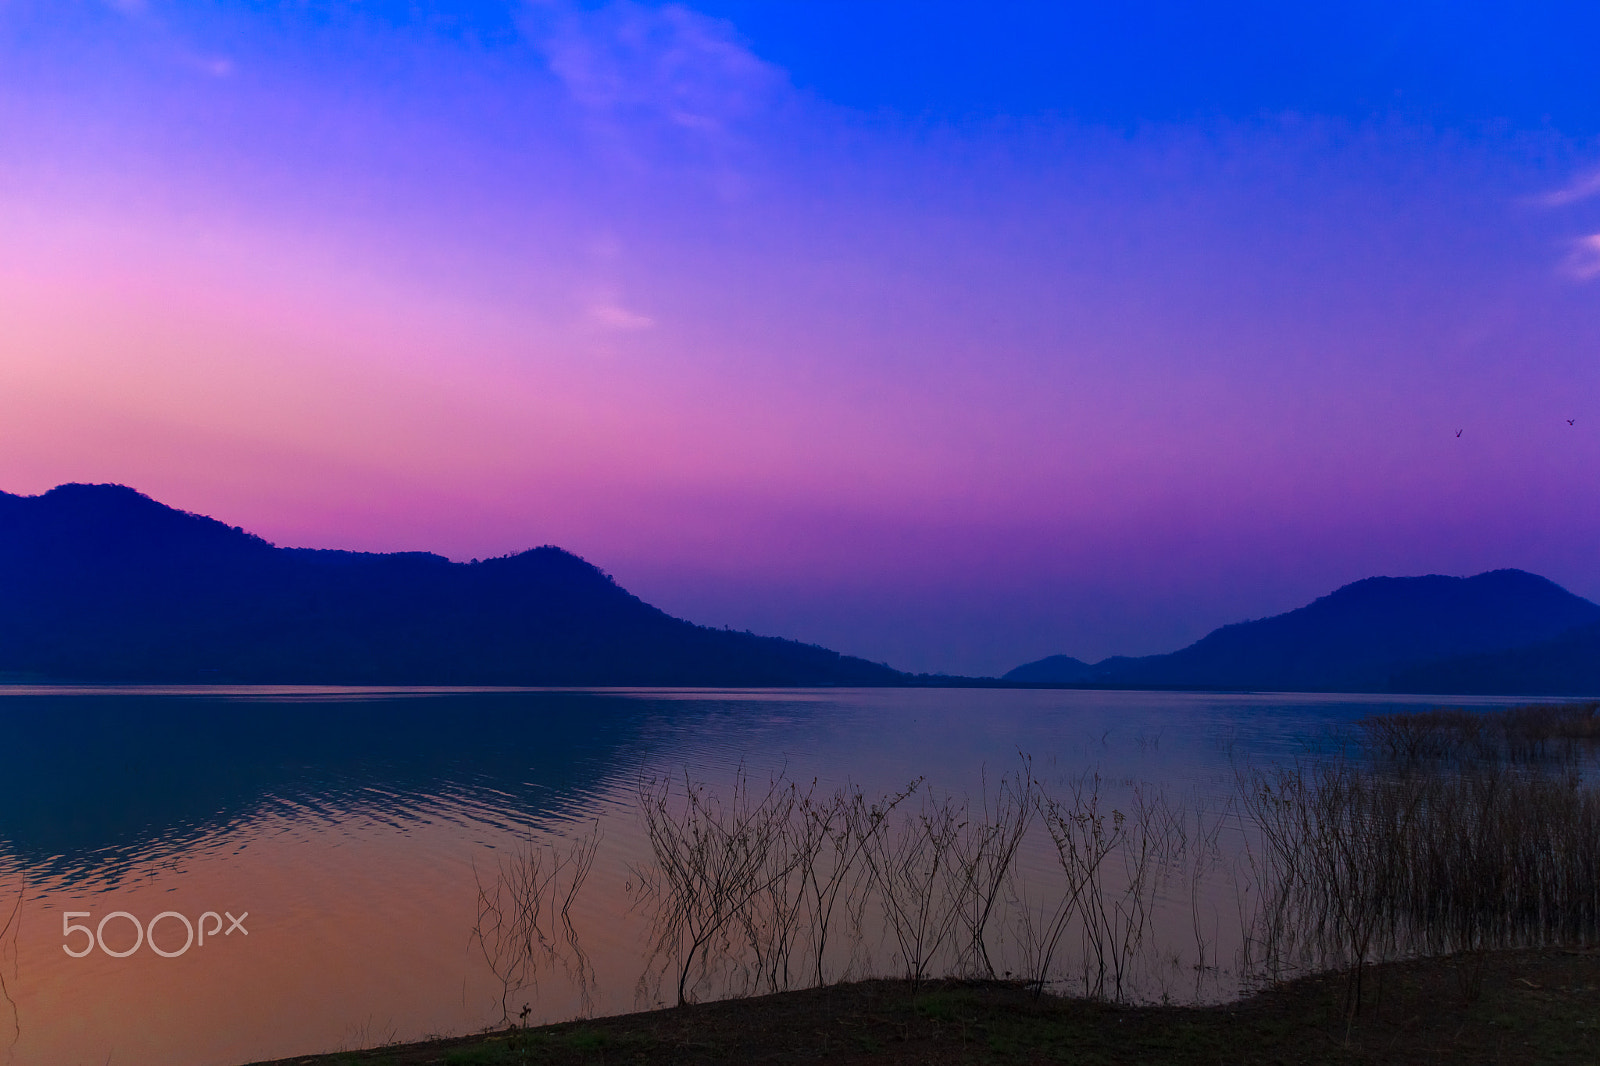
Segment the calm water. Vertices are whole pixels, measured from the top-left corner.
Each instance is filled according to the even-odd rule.
[[[830,788],[850,781],[881,793],[922,775],[935,789],[976,793],[1030,753],[1039,778],[1063,782],[1098,773],[1110,799],[1155,788],[1193,812],[1225,810],[1240,767],[1302,756],[1361,715],[1462,699],[1001,690],[423,690],[270,688],[13,688],[0,691],[0,909],[0,969],[0,1063],[222,1064],[477,1030],[501,1022],[504,992],[473,940],[480,882],[517,848],[600,831],[600,855],[573,914],[593,976],[582,987],[558,967],[515,996],[536,1021],[632,1010],[671,998],[646,977],[646,923],[630,901],[644,842],[632,798],[641,775],[677,773],[725,786],[740,767],[760,782],[777,773]],[[1224,994],[1230,903],[1219,876],[1206,911]],[[64,934],[64,922],[100,928],[102,945],[76,959],[89,934]],[[135,947],[135,925],[118,910],[154,927],[150,943]],[[186,950],[186,920],[208,936]],[[1027,861],[1045,873],[1048,857],[1036,844]]]

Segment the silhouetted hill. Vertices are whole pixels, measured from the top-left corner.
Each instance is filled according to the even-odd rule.
[[[125,486],[73,484],[34,497],[0,494],[0,670],[66,679],[258,683],[630,685],[896,683],[905,676],[887,667],[797,642],[695,626],[641,602],[588,562],[552,546],[466,565],[427,553],[385,554],[281,548],[213,519],[173,510]]]
[[[1051,658],[1015,669],[1005,679],[1118,685],[1296,691],[1389,691],[1397,684],[1420,685],[1437,692],[1484,692],[1468,674],[1455,675],[1441,660],[1457,661],[1550,641],[1575,628],[1600,623],[1600,606],[1574,595],[1543,578],[1517,570],[1499,570],[1471,577],[1373,578],[1347,585],[1307,606],[1279,616],[1222,627],[1194,644],[1170,654],[1136,658],[1115,657],[1089,666],[1086,678],[1071,659],[1062,673],[1052,677]]]
[[[1547,641],[1508,650],[1447,658],[1400,670],[1393,677],[1392,690],[1403,692],[1457,691],[1490,694],[1547,695],[1600,695],[1600,626],[1585,626],[1569,631]]]
[[[1068,684],[1090,682],[1096,677],[1096,666],[1067,655],[1053,655],[1041,660],[1022,665],[1005,674],[1003,680],[1016,682]]]

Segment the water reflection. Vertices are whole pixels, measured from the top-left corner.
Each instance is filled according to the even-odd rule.
[[[238,827],[263,808],[279,807],[299,819],[331,822],[361,814],[400,828],[422,817],[502,825],[561,811],[595,793],[603,781],[640,758],[639,729],[650,703],[581,692],[311,692],[147,694],[138,691],[12,695],[0,702],[0,726],[8,742],[0,750],[0,835],[16,860],[47,873],[111,879],[160,851],[180,851],[199,838]]]
[[[529,994],[531,1021],[652,1005],[658,992],[639,978],[651,943],[632,893],[646,845],[633,804],[640,775],[688,771],[713,785],[729,785],[741,766],[757,782],[781,771],[797,782],[889,792],[920,776],[942,791],[977,793],[1027,751],[1041,777],[1059,783],[1097,772],[1110,795],[1150,781],[1196,812],[1219,809],[1241,762],[1284,758],[1317,743],[1330,728],[1376,710],[1431,701],[1324,697],[968,690],[650,691],[139,689],[14,689],[0,697],[0,905],[24,896],[20,918],[0,942],[17,1031],[0,1005],[0,1042],[17,1062],[226,1063],[481,1028],[518,1010],[470,934],[483,923],[485,874],[533,848],[561,847],[597,826],[604,843],[569,916],[585,933],[585,992],[549,981]],[[78,960],[62,953],[64,913],[196,914],[249,911],[249,932],[167,959],[143,950],[120,960],[97,951]]]

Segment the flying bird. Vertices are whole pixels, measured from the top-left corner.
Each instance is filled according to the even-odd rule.
[[[1455,436],[1459,439],[1462,435],[1462,430],[1458,429]]]
[[[1575,425],[1575,419],[1566,419],[1569,426]]]

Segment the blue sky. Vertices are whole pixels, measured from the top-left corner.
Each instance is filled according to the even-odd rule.
[[[63,481],[118,481],[287,544],[486,556],[552,542],[589,557],[647,600],[693,620],[810,640],[912,669],[989,673],[1056,651],[1092,658],[1167,650],[1228,622],[1282,611],[1364,576],[1523,567],[1599,597],[1600,501],[1582,490],[1600,464],[1600,95],[1592,86],[1600,13],[1576,6],[1338,5],[571,4],[32,3],[0,1],[0,489],[35,493]]]

